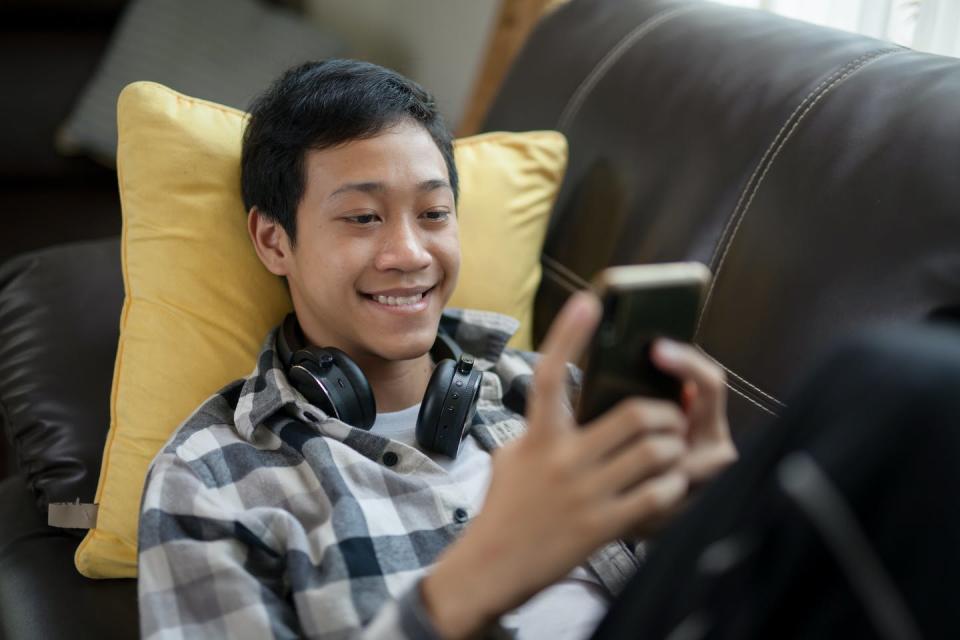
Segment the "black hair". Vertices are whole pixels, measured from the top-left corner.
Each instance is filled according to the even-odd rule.
[[[296,211],[305,191],[305,158],[307,151],[331,148],[354,140],[374,137],[402,120],[410,119],[424,127],[436,144],[447,166],[448,178],[456,201],[458,194],[458,177],[453,155],[452,135],[438,111],[433,97],[418,84],[396,72],[374,64],[355,60],[329,59],[324,61],[304,63],[285,72],[261,95],[253,101],[242,147],[241,172],[242,195],[247,212],[255,206],[262,215],[278,222],[285,230],[294,245],[296,240]]]

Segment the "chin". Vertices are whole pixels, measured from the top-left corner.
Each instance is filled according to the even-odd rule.
[[[416,335],[406,335],[385,343],[369,345],[371,352],[384,359],[393,361],[410,360],[418,358],[429,352],[436,340],[436,332],[417,332]]]
[[[422,347],[407,344],[373,350],[375,354],[385,360],[394,361],[399,361],[412,360],[420,357],[429,352],[433,344],[432,340],[430,344]]]

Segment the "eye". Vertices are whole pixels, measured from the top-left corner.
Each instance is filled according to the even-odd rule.
[[[443,221],[448,219],[450,215],[450,212],[446,210],[431,210],[424,213],[423,216],[432,221]]]
[[[375,214],[366,213],[368,214],[360,214],[343,218],[350,223],[359,226],[367,226],[377,221],[379,217]]]

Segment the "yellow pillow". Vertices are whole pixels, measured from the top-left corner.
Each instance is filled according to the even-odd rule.
[[[180,423],[213,391],[252,370],[262,339],[292,306],[282,282],[261,265],[248,238],[240,188],[240,152],[245,113],[178,93],[158,84],[138,81],[124,89],[118,101],[118,173],[123,215],[122,266],[126,294],[111,395],[111,420],[96,497],[98,520],[77,549],[75,560],[79,572],[91,578],[135,577],[137,524],[144,477],[150,461]],[[462,185],[458,211],[462,244],[461,275],[450,306],[490,309],[514,316],[523,324],[512,345],[530,347],[532,300],[541,276],[539,257],[548,218],[566,164],[567,144],[560,133],[544,131],[521,133],[488,133],[456,141],[455,152]]]

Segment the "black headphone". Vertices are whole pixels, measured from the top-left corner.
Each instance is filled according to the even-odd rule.
[[[278,355],[293,386],[310,402],[328,414],[352,426],[368,430],[373,426],[376,415],[376,402],[371,387],[358,365],[343,352],[335,348],[308,345],[294,313],[285,317],[277,338]],[[472,422],[479,396],[482,373],[474,367],[474,358],[463,352],[450,336],[440,330],[431,351],[436,366],[431,376],[420,407],[416,427],[416,441],[426,450],[455,458]]]

